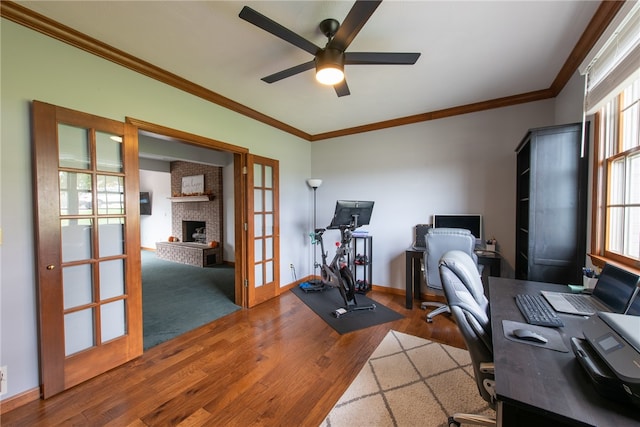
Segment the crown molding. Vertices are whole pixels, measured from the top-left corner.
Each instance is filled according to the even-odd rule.
[[[0,16],[31,29],[119,65],[228,109],[306,140],[310,140],[311,135],[223,96],[219,94],[196,84],[107,44],[11,1],[1,0],[0,5]]]
[[[3,0],[0,4],[0,16],[14,22],[149,77],[265,124],[308,141],[318,141],[338,137],[373,131],[465,114],[547,99],[556,97],[561,91],[625,2],[603,0],[584,32],[549,88],[450,108],[343,129],[313,135],[296,128],[250,108],[122,51],[11,1]]]

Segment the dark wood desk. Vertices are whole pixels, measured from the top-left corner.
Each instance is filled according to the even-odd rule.
[[[632,406],[626,406],[604,398],[598,394],[571,351],[564,353],[509,340],[503,335],[502,320],[510,320],[526,323],[515,303],[514,296],[518,293],[537,293],[543,289],[558,290],[558,285],[552,284],[491,277],[489,281],[492,333],[494,353],[496,388],[503,426],[535,426],[583,425],[594,426],[638,426],[640,422],[640,411]],[[558,329],[566,346],[571,350],[570,337],[575,336],[582,337],[582,327],[585,317],[559,314],[566,326]]]
[[[410,248],[405,251],[406,263],[406,308],[411,309],[413,305],[414,294],[418,299],[420,296],[420,286],[422,274],[421,269],[421,262],[424,250]],[[478,256],[478,263],[489,267],[489,275],[499,277],[501,273],[501,257],[496,254],[483,254]]]

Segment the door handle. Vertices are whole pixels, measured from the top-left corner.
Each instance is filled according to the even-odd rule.
[[[55,265],[49,264],[51,265],[47,265],[46,268],[48,270],[53,270],[55,269]]]

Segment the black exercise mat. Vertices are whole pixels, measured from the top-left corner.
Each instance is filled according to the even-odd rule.
[[[404,316],[365,296],[366,295],[356,294],[356,300],[359,307],[375,304],[375,310],[360,310],[346,313],[337,318],[332,313],[337,309],[346,305],[338,289],[339,288],[330,288],[326,290],[318,292],[305,292],[297,286],[291,290],[297,296],[329,325],[335,329],[338,333],[343,334],[357,330],[403,318]]]

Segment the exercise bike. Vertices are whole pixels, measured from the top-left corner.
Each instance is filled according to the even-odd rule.
[[[356,299],[356,288],[354,278],[347,261],[353,236],[353,231],[361,225],[358,220],[362,216],[368,225],[373,206],[373,202],[338,201],[334,218],[327,229],[340,229],[341,238],[332,261],[328,264],[328,251],[325,252],[323,235],[327,228],[319,228],[314,231],[314,240],[320,243],[322,255],[321,276],[321,288],[338,288],[345,303],[344,307],[337,308],[332,314],[337,318],[354,311],[375,310],[375,304],[363,306],[358,306]]]

